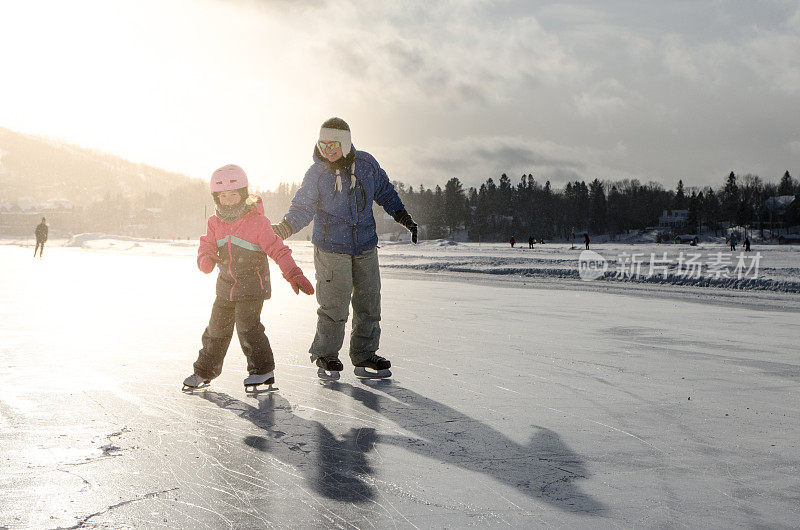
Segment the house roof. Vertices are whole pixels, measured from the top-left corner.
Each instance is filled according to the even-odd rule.
[[[777,208],[786,207],[790,205],[795,199],[795,195],[782,195],[784,196],[771,197],[765,200],[765,205],[769,208]]]

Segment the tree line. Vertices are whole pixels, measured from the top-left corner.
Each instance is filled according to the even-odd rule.
[[[542,184],[531,174],[523,175],[515,185],[505,173],[496,181],[491,177],[478,187],[465,188],[458,178],[450,178],[443,187],[407,186],[401,182],[393,182],[407,209],[422,228],[420,236],[427,239],[452,237],[459,234],[471,241],[506,241],[511,235],[526,239],[530,234],[537,240],[568,239],[574,231],[579,238],[582,233],[615,235],[656,226],[663,210],[689,210],[685,232],[698,233],[702,229],[716,232],[727,226],[747,226],[763,228],[800,224],[800,196],[783,216],[772,215],[766,205],[768,197],[800,195],[800,184],[787,171],[778,183],[768,182],[751,173],[740,177],[731,172],[719,187],[687,188],[680,179],[675,189],[666,189],[658,182],[642,183],[636,179],[609,181],[570,181],[558,190],[548,180]],[[215,211],[205,182],[190,181],[163,194],[153,191],[134,198],[112,193],[73,212],[74,220],[62,228],[71,232],[86,231],[102,231],[151,237],[196,237],[204,232],[206,218]],[[274,191],[256,189],[251,190],[262,197],[267,215],[274,221],[280,220],[288,210],[298,184],[281,183]],[[376,205],[375,213],[379,232],[402,232]],[[311,233],[307,228],[295,237],[306,239]]]
[[[664,210],[689,210],[684,231],[697,234],[701,229],[716,231],[728,226],[746,226],[763,228],[800,224],[800,196],[781,218],[766,206],[767,198],[787,195],[796,196],[800,195],[800,184],[786,171],[778,183],[767,182],[756,175],[749,174],[739,177],[732,171],[719,187],[686,188],[680,179],[675,189],[665,189],[662,184],[655,182],[642,183],[637,179],[612,180],[570,181],[561,189],[553,189],[549,180],[542,184],[531,174],[523,175],[515,185],[505,173],[496,182],[491,177],[478,187],[465,188],[457,177],[449,179],[443,188],[407,187],[401,182],[395,183],[401,198],[418,223],[426,227],[425,237],[432,239],[446,237],[465,230],[470,241],[502,241],[515,234],[524,237],[531,235],[536,239],[569,238],[572,233],[607,234],[613,236],[632,230],[641,230],[659,225],[659,218]]]

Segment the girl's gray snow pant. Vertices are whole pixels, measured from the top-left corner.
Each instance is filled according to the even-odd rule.
[[[321,250],[315,247],[314,254],[316,285],[316,295],[318,303],[318,319],[315,337],[309,351],[313,362],[320,357],[338,357],[342,345],[352,296],[353,315],[349,355],[354,365],[370,357],[379,348],[380,332],[380,291],[381,287],[377,251],[376,247],[357,255],[334,253]]]
[[[194,365],[194,373],[206,379],[214,379],[221,374],[223,363],[235,326],[241,347],[247,359],[248,374],[266,374],[275,369],[273,353],[263,325],[260,320],[264,300],[243,300],[232,302],[224,298],[217,297],[213,305],[209,324],[202,336],[203,347],[199,352],[198,358]]]

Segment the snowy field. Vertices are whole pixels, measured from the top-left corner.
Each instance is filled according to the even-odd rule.
[[[800,340],[797,247],[763,247],[759,281],[682,282],[678,279],[580,281],[576,270],[579,251],[563,244],[511,249],[507,245],[387,244],[380,251],[383,274],[382,353],[394,362],[392,380],[360,383],[347,362],[340,383],[320,383],[307,355],[316,319],[314,297],[298,296],[274,273],[273,298],[264,305],[263,318],[276,355],[278,393],[251,398],[243,390],[245,360],[234,337],[222,376],[206,391],[189,396],[180,392],[181,381],[190,373],[212,305],[215,278],[195,269],[196,242],[167,242],[88,236],[49,244],[43,260],[32,258],[32,241],[4,241],[0,254],[6,273],[0,277],[0,528],[463,528],[797,527],[800,523]],[[290,241],[300,265],[313,278],[310,244]],[[595,250],[613,260],[632,246],[599,245]],[[664,252],[664,245],[637,245],[637,253]],[[722,252],[726,247],[709,245],[700,252]],[[697,248],[670,246],[670,252]]]
[[[603,243],[590,245],[607,263],[606,272],[598,282],[606,284],[635,284],[652,289],[670,286],[691,286],[740,291],[770,291],[800,294],[800,245],[754,244],[749,254],[740,244],[733,253],[720,237],[718,242],[702,242],[698,245],[641,243]],[[442,273],[460,279],[467,275],[489,276],[506,281],[533,280],[559,280],[550,284],[564,285],[579,280],[578,261],[585,247],[577,242],[573,245],[566,243],[536,244],[532,249],[526,244],[519,244],[512,248],[508,243],[461,243],[438,239],[413,246],[408,242],[381,242],[381,266],[386,270],[398,270]],[[196,241],[176,241],[130,238],[100,234],[81,234],[70,239],[53,241],[52,245],[94,250],[123,251],[128,254],[151,255],[196,255]],[[290,240],[297,260],[301,263],[313,263],[312,247],[309,242]],[[0,239],[0,245],[33,246],[34,240]]]

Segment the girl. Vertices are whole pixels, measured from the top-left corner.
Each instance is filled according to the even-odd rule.
[[[219,271],[216,287],[216,296],[209,323],[202,336],[202,348],[194,365],[194,373],[185,379],[183,390],[188,391],[208,386],[211,380],[220,375],[223,363],[235,326],[242,349],[247,359],[248,376],[244,381],[246,391],[258,391],[258,385],[266,384],[272,389],[275,365],[272,351],[260,318],[263,303],[271,294],[267,256],[272,258],[296,293],[314,294],[314,288],[291,257],[291,251],[275,233],[264,213],[260,197],[249,197],[247,176],[241,168],[235,165],[227,165],[213,172],[210,188],[217,207],[215,215],[209,217],[206,234],[200,238],[197,263],[201,271],[210,274],[216,265]]]

